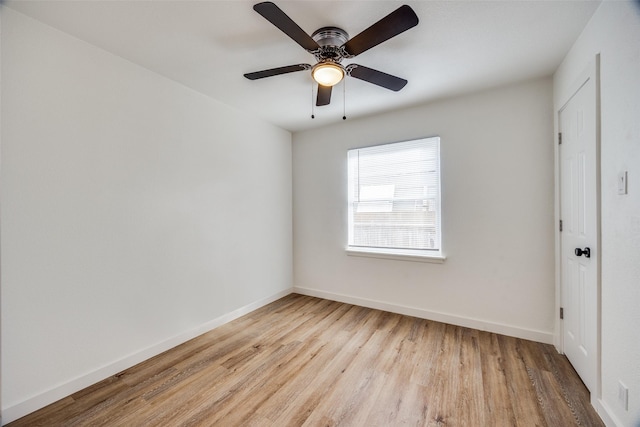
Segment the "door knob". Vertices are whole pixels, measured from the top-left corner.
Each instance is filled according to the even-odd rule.
[[[586,258],[590,258],[590,248],[588,247],[583,248],[585,249],[577,248],[574,251],[574,252],[576,256],[580,256],[584,255]]]

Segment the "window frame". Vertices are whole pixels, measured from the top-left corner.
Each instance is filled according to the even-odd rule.
[[[443,251],[442,220],[442,180],[440,136],[435,136],[425,137],[361,147],[348,148],[347,153],[347,244],[345,248],[347,255],[354,256],[379,258],[408,261],[413,261],[435,263],[443,263],[446,258]],[[397,144],[423,141],[424,140],[431,141],[435,140],[436,146],[436,160],[438,177],[437,178],[437,200],[436,223],[438,242],[439,249],[406,249],[368,246],[352,246],[353,220],[353,214],[352,185],[351,178],[352,168],[349,162],[350,157],[350,153],[356,150],[363,150]]]

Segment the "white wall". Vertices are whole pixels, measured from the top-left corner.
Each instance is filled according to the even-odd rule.
[[[243,312],[289,292],[292,285],[291,134],[239,112],[165,78],[2,7],[2,135],[1,158],[2,343],[1,365],[3,422],[7,422],[182,341]]]
[[[347,121],[331,127],[294,134],[293,151],[294,209],[294,282],[296,291],[552,343],[554,322],[553,169],[552,80],[545,78],[433,103],[362,120]],[[347,235],[346,156],[347,149],[434,135],[441,136],[443,212],[443,246],[447,259],[443,264],[437,264],[348,256],[345,252]]]
[[[602,3],[554,76],[555,112],[567,98],[567,92],[582,71],[600,52],[601,106],[601,227],[602,260],[601,299],[602,334],[601,373],[602,395],[600,401],[600,411],[608,425],[636,427],[640,425],[640,305],[640,2],[606,1]],[[617,195],[617,176],[620,171],[628,171],[628,195]],[[618,384],[621,380],[629,389],[629,410],[624,410],[618,399]]]

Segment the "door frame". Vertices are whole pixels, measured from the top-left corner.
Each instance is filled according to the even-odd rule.
[[[597,408],[602,392],[601,363],[602,344],[601,337],[601,249],[602,245],[601,238],[601,150],[600,65],[600,54],[597,54],[569,88],[557,98],[559,102],[554,107],[554,167],[555,175],[554,184],[555,188],[554,203],[555,233],[555,281],[556,299],[554,344],[559,353],[564,354],[564,324],[560,317],[560,310],[563,296],[562,289],[562,250],[560,226],[560,180],[561,166],[559,138],[560,113],[573,96],[578,92],[588,79],[593,79],[596,113],[596,201],[597,242],[595,256],[591,259],[597,263],[596,287],[597,291],[597,310],[596,317],[597,321],[596,342],[596,383],[594,388],[591,392],[591,405]]]

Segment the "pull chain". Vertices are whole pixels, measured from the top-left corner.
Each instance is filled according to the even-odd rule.
[[[343,79],[343,120],[346,120],[346,79],[347,78]]]
[[[311,119],[313,119],[315,118],[314,111],[314,85],[312,81],[311,84]]]

